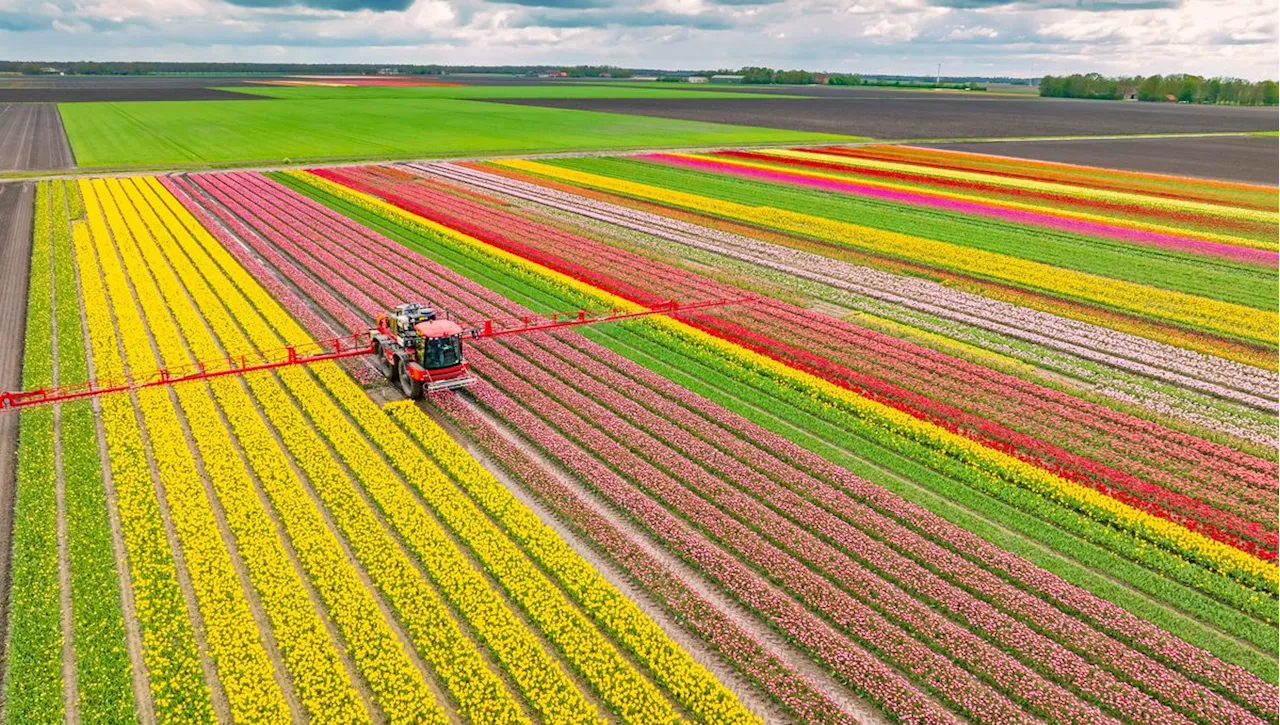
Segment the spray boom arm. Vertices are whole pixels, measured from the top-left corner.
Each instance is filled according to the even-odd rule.
[[[296,365],[303,365],[371,354],[374,350],[370,331],[340,337],[262,351],[255,351],[214,361],[203,361],[179,368],[161,368],[145,376],[110,380],[94,380],[27,391],[0,392],[0,412],[32,406],[198,380],[204,380]],[[462,336],[474,339],[491,338],[622,320],[660,314],[674,315],[688,311],[755,302],[753,296],[681,303],[673,300],[652,307],[630,311],[614,309],[606,313],[593,312],[585,309],[574,312],[527,316],[502,320],[488,319],[478,326],[464,327]]]

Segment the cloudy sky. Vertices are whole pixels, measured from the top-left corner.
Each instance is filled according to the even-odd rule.
[[[1277,77],[1279,0],[323,0],[0,0],[0,58],[15,60],[202,60],[475,64],[592,63],[671,69],[736,67],[748,65],[871,73],[932,74],[940,61],[944,74],[1036,76],[1048,73],[1095,71],[1114,74],[1187,72],[1261,79]]]

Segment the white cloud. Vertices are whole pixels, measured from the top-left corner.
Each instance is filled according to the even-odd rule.
[[[1036,76],[1046,73],[1095,71],[1116,74],[1188,72],[1256,78],[1276,76],[1277,0],[783,0],[251,0],[9,0],[0,0],[0,56],[13,59],[289,60],[465,64],[606,63],[643,67],[698,69],[749,65],[872,73],[931,74],[939,61],[948,74]]]

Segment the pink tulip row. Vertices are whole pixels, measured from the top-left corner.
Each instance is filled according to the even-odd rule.
[[[405,168],[440,178],[456,180],[490,192],[502,193],[660,237],[683,245],[723,255],[869,297],[1031,342],[1113,367],[1245,403],[1275,406],[1276,374],[1133,335],[942,286],[932,281],[888,273],[674,219],[553,189],[456,164],[432,164]]]
[[[337,331],[308,305],[287,285],[274,274],[267,271],[255,256],[249,253],[237,239],[254,238],[255,234],[238,219],[220,217],[216,220],[195,199],[199,197],[199,192],[184,177],[166,176],[158,179],[237,260],[257,280],[318,340],[338,337],[367,329],[367,323],[346,308],[330,313],[346,330],[342,332]],[[315,299],[328,295],[327,291],[307,278],[289,280]],[[373,382],[376,377],[366,364],[343,364],[347,370],[363,383]],[[273,253],[268,259],[273,261],[280,258]]]
[[[324,175],[354,183],[371,184],[388,194],[428,208],[428,214],[437,221],[498,243],[503,247],[640,302],[651,304],[665,297],[694,298],[732,295],[738,291],[684,270],[643,259],[636,255],[423,187],[386,178],[375,170],[327,171]],[[804,359],[810,371],[826,377],[851,381],[857,389],[920,417],[932,419],[983,440],[1160,515],[1168,517],[1250,551],[1275,556],[1275,533],[1230,513],[1071,453],[988,420],[910,392],[879,378],[856,374],[806,350],[794,350],[770,340],[760,347],[789,362]],[[928,391],[945,390],[956,372],[969,383],[998,375],[1004,379],[987,384],[986,396],[974,396],[972,383],[952,397],[956,403],[1009,396],[1005,386],[1032,388],[1041,396],[1026,394],[1024,399],[1050,406],[1042,419],[1033,416],[1037,406],[996,412],[1009,420],[1063,420],[1062,411],[1081,401],[914,345],[880,335],[875,349],[856,336],[864,331],[843,321],[800,317],[790,305],[775,302],[764,309],[750,309],[738,314],[753,315],[754,329],[767,329],[789,340],[798,332],[797,319],[820,328],[814,335],[858,346],[856,355],[840,348],[822,350],[829,357],[871,358],[870,351],[888,354],[885,348],[897,348],[935,363],[934,375],[920,386]],[[1109,451],[1105,443],[1097,449],[1122,465],[1136,458],[1134,450]],[[1041,428],[1053,438],[1076,442],[1084,436],[1045,425]],[[1192,492],[1215,496],[1222,483],[1212,480],[1208,486],[1186,485]],[[1254,521],[1272,521],[1267,504],[1254,505]],[[1128,435],[1129,428],[1115,428],[1102,424],[1108,440]],[[1158,453],[1175,459],[1182,449],[1169,443]],[[901,355],[881,373],[894,375],[901,366]],[[615,281],[623,278],[643,284],[650,291],[634,292],[635,284]],[[674,281],[687,282],[684,290],[671,288]],[[1148,439],[1138,451],[1154,447]],[[742,334],[730,333],[731,340],[744,338]],[[1268,499],[1266,490],[1255,494]],[[584,263],[564,261],[567,256]]]
[[[349,226],[333,219],[326,219],[321,215],[315,213],[317,210],[309,202],[303,203],[290,200],[287,205],[279,203],[277,199],[273,198],[271,206],[278,210],[285,208],[292,208],[294,212],[300,215],[310,214],[323,220],[321,227],[326,234],[336,235],[340,233],[353,231]],[[368,242],[363,239],[350,239],[348,244],[330,250],[322,256],[317,254],[313,259],[325,258],[330,264],[338,265],[329,269],[344,269],[347,274],[360,275],[357,266],[339,259],[341,251],[360,248],[354,245],[363,243],[368,247]],[[359,250],[363,252],[369,251],[383,259],[384,263],[391,263],[398,259],[398,254],[402,254],[403,250],[397,246],[393,245],[383,250]],[[319,223],[314,219],[302,223],[295,219],[291,223],[310,230],[307,236],[315,236],[317,244],[324,239],[324,234],[303,224],[315,225]],[[452,275],[445,275],[442,270],[431,270],[429,274],[438,275],[434,278],[429,276],[421,277],[424,282],[433,281],[439,283],[441,279]],[[493,308],[481,314],[495,314],[496,312],[511,313],[511,309],[499,310]],[[261,187],[270,184],[258,178],[252,178],[253,183]],[[260,188],[255,190],[254,195],[259,196],[268,190]],[[488,294],[478,289],[474,289],[468,294]],[[397,291],[393,291],[393,295],[407,293],[407,289]],[[327,281],[332,278],[327,273],[324,277]],[[280,194],[287,199],[291,195]],[[460,294],[456,289],[453,294]],[[252,201],[246,198],[245,202]],[[282,224],[286,222],[276,222]]]

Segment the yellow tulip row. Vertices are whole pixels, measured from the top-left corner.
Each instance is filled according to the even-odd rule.
[[[554,531],[544,523],[412,401],[402,401],[383,407],[505,531],[518,541],[557,580],[590,615],[641,661],[661,684],[702,721],[713,723],[741,723],[758,721],[728,689],[678,645],[632,602],[613,586]]]
[[[138,401],[151,443],[152,453],[204,626],[205,638],[234,718],[241,721],[277,722],[292,716],[225,542],[184,431],[184,426],[165,388],[140,390]],[[93,197],[100,202],[119,254],[100,254],[129,369],[140,374],[160,366],[178,367],[190,360],[137,247],[136,239],[147,234],[137,213],[124,201],[118,180],[88,182]],[[215,467],[207,472],[211,477],[222,473]],[[160,362],[152,352],[152,334]],[[132,287],[143,312],[134,303]],[[193,429],[211,424],[201,420]],[[115,269],[123,261],[124,273]]]
[[[1108,216],[1081,211],[991,198],[930,188],[928,196],[951,200],[978,203],[991,207],[1031,212],[1064,218],[1100,223],[1162,234],[1176,235],[1240,246],[1272,250],[1280,248],[1276,241],[1250,239],[1239,236],[1170,226],[1120,217]],[[671,154],[677,157],[715,162],[722,165],[746,168],[796,171],[795,167],[787,167],[780,161],[769,163],[756,162],[726,157],[701,154]],[[860,176],[855,183],[868,187],[914,193],[920,192],[919,187]],[[849,182],[850,177],[812,169],[803,169],[804,176]],[[914,174],[929,167],[913,166]],[[844,161],[839,157],[832,157],[837,164]]]
[[[460,629],[437,591],[424,579],[404,551],[351,484],[351,480],[312,426],[321,430],[340,459],[356,466],[381,459],[367,444],[332,400],[303,369],[281,370],[280,377],[302,408],[301,412],[270,375],[247,376],[254,395],[355,552],[402,621],[415,648],[439,676],[459,704],[461,713],[474,723],[526,722],[526,718],[499,678],[485,664],[477,648]],[[306,336],[287,315],[275,314],[279,305],[170,197],[164,201],[190,233],[178,236],[181,245],[199,269],[182,275],[189,288],[207,290],[201,310],[226,347],[269,349],[282,342],[262,316],[277,318],[287,338],[295,342]],[[383,708],[398,721],[415,721],[409,703]],[[426,721],[441,721],[444,714],[436,712]],[[316,366],[344,374],[333,364]],[[156,193],[168,193],[156,185]],[[226,305],[229,314],[214,299]]]
[[[310,717],[316,721],[354,723],[370,721],[344,668],[322,618],[311,601],[303,577],[295,571],[274,524],[255,491],[252,475],[232,445],[226,426],[219,423],[220,412],[202,385],[184,385],[174,388],[188,420],[205,422],[191,428],[200,456],[271,625],[289,675]],[[138,214],[150,234],[135,234],[136,247],[155,280],[134,281],[141,296],[157,314],[168,306],[186,339],[186,345],[171,327],[156,336],[160,347],[170,346],[176,359],[186,355],[187,348],[196,360],[218,359],[220,352],[206,329],[200,312],[184,295],[183,289],[161,250],[168,250],[174,265],[186,262],[173,252],[177,241],[131,181],[125,180],[116,187],[122,193],[121,205],[130,204],[127,214]],[[289,466],[238,381],[222,377],[209,385],[235,431],[241,448],[260,476],[269,476]],[[216,303],[216,298],[195,299],[201,310]]]
[[[1261,581],[1273,591],[1280,576],[1280,569],[1274,564],[1193,531],[1171,521],[1143,512],[1093,489],[1069,481],[1040,468],[855,393],[727,341],[706,334],[672,318],[656,317],[650,321],[688,344],[723,355],[798,388],[827,405],[846,409],[908,438],[927,442],[930,446],[956,456],[1002,480],[1033,490],[1052,500],[1064,501],[1099,520],[1113,521],[1146,540],[1206,563],[1222,574]],[[594,300],[599,306],[630,310],[640,309],[634,303],[468,236],[395,209],[401,215],[471,247],[498,263],[529,271],[561,287]]]
[[[124,544],[127,550],[134,607],[142,635],[143,651],[154,706],[160,722],[213,722],[214,716],[209,689],[203,676],[192,627],[177,580],[176,564],[170,551],[134,405],[129,396],[118,394],[101,398],[102,422],[105,431],[110,471]],[[95,373],[98,378],[119,379],[125,371],[104,282],[109,275],[116,290],[128,285],[117,265],[106,265],[115,255],[96,197],[87,182],[81,182],[81,195],[88,214],[88,223],[73,226],[73,237]],[[103,252],[103,266],[96,260]]]
[[[856,168],[866,168],[909,173],[940,178],[991,184],[1013,188],[1047,192],[1075,198],[1127,203],[1150,208],[1192,212],[1203,215],[1275,223],[1279,220],[1276,212],[1241,208],[1220,204],[1185,199],[1151,196],[1138,193],[1117,191],[1031,179],[1021,179],[977,172],[943,168],[932,168],[924,166],[787,149],[771,149],[762,151],[766,155],[823,162]]]
[[[1264,342],[1275,342],[1280,317],[1277,313],[1052,266],[1005,255],[824,218],[783,209],[737,203],[520,159],[493,161],[502,166],[555,179],[758,224],[858,247],[875,253],[904,258],[1048,291],[1070,297]]]
[[[303,415],[271,374],[254,374],[245,378],[255,398],[350,545],[372,579],[402,620],[414,647],[435,670],[460,703],[462,713],[475,722],[520,722],[518,708],[454,621],[437,593],[423,581],[410,561],[352,487],[349,479],[307,420],[323,417],[350,426],[304,371],[291,369],[281,375],[307,410]],[[407,654],[333,533],[326,527],[321,510],[307,494],[278,443],[263,443],[260,475],[294,546],[345,639],[356,665],[388,719],[393,722],[447,722],[447,717],[434,699],[425,680]],[[275,305],[238,265],[226,253],[157,182],[146,180],[144,190],[168,221],[182,255],[170,254],[171,261],[215,334],[226,349],[272,348],[281,343],[218,263],[238,272],[248,294],[259,294],[261,307]],[[245,399],[246,409],[255,404]]]

